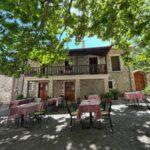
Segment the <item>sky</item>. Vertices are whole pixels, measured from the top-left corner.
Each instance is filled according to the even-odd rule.
[[[98,47],[107,46],[111,45],[111,43],[107,41],[103,41],[99,39],[95,36],[91,37],[85,37],[84,40],[85,44],[85,48]],[[67,46],[70,50],[71,49],[82,48],[82,44],[81,43],[78,45],[75,44],[75,40],[74,38],[71,40],[72,41],[68,43]]]

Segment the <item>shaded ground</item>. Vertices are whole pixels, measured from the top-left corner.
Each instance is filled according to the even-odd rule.
[[[109,132],[109,126],[103,125],[101,129],[89,128],[91,129],[82,129],[79,123],[77,122],[72,132],[68,129],[69,116],[65,114],[55,114],[49,115],[46,123],[43,123],[41,130],[36,126],[31,129],[19,128],[8,129],[2,125],[2,120],[1,118],[0,131],[0,150],[66,150],[109,150],[150,150],[150,111],[145,107],[141,107],[137,109],[136,107],[123,105],[123,102],[114,102],[113,107],[112,118],[114,126],[114,132],[113,134]]]

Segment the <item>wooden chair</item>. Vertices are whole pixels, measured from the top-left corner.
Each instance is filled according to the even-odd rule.
[[[107,100],[105,99],[103,103],[101,114],[103,119],[104,117],[104,120],[108,120],[108,122],[110,126],[112,133],[113,131],[113,126],[111,116],[111,111],[112,101],[111,100]]]
[[[9,108],[9,111],[7,121],[7,127],[10,127],[10,124],[12,120],[16,122],[14,123],[18,126],[20,123],[20,115],[18,114],[18,110],[15,106],[14,108]]]
[[[75,120],[77,116],[78,112],[78,110],[71,112],[71,111],[67,103],[68,102],[64,102],[66,103],[66,108],[70,116],[70,127],[72,132],[73,122],[73,120]],[[82,120],[81,123],[82,125]]]
[[[46,109],[45,109],[44,105],[41,105],[41,107],[39,111],[36,111],[29,114],[29,119],[30,125],[32,125],[33,126],[35,121],[37,121],[38,125],[39,123],[39,128],[41,128],[42,120],[44,119],[46,118],[44,118],[46,113]]]

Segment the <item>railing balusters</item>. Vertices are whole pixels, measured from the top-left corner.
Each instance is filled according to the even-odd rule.
[[[31,68],[31,70],[26,74],[29,76],[37,76],[41,75],[42,76],[47,75],[45,76],[52,75],[70,75],[87,74],[107,74],[107,68],[106,64],[94,64],[92,65],[74,65],[66,68],[65,66],[49,66],[44,68],[40,67],[35,67]]]

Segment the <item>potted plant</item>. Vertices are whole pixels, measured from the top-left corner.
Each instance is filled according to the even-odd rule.
[[[24,97],[23,94],[21,94],[17,96],[16,99],[16,100],[20,100],[25,98]]]
[[[118,99],[121,94],[117,89],[113,89],[109,92],[112,94],[113,98],[113,100],[118,100]]]

